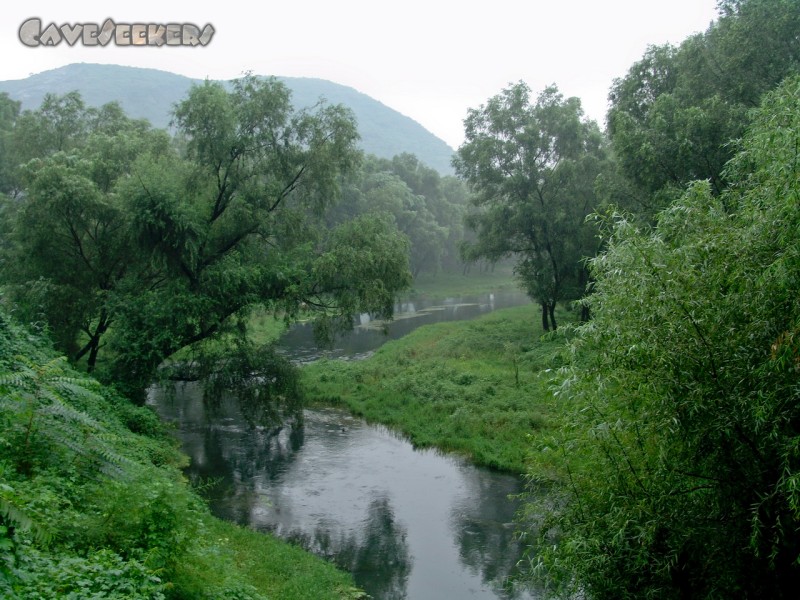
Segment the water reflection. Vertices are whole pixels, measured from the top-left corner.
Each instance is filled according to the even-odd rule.
[[[407,542],[407,530],[402,524],[397,522],[388,497],[384,495],[374,498],[370,503],[361,531],[345,533],[333,525],[322,524],[314,529],[313,534],[299,530],[283,533],[283,537],[300,545],[306,549],[330,560],[339,567],[351,573],[363,588],[368,589],[373,598],[387,600],[403,600],[407,598],[407,585],[412,563]]]
[[[165,419],[174,422],[185,451],[192,460],[186,474],[197,482],[214,482],[204,490],[217,516],[291,539],[353,573],[357,584],[377,600],[531,599],[532,594],[507,583],[515,576],[522,551],[514,539],[513,517],[516,505],[507,498],[522,491],[521,479],[478,468],[435,451],[416,451],[408,442],[384,428],[372,426],[337,410],[305,411],[304,426],[276,431],[248,427],[235,402],[224,402],[211,413],[204,404],[199,386],[193,384],[180,384],[171,395],[155,389],[150,399]],[[446,306],[434,306],[419,300],[397,308],[407,315],[388,325],[389,338],[379,331],[383,326],[367,319],[351,336],[337,341],[337,355],[356,357],[429,321],[469,318],[493,309],[528,302],[524,295],[511,293],[468,299],[451,299]],[[300,326],[289,331],[281,341],[296,360],[319,356],[310,329]]]
[[[474,471],[466,466],[464,475],[466,482],[472,488],[465,498],[453,505],[451,518],[454,522],[453,529],[456,533],[461,561],[475,573],[480,573],[483,581],[488,584],[499,584],[498,596],[505,598],[518,598],[517,582],[523,574],[517,563],[525,548],[516,539],[514,522],[516,503],[495,501],[498,494],[508,497],[516,496],[522,491],[519,478],[493,473],[488,477],[484,471]]]
[[[208,421],[198,386],[186,385],[179,389],[172,401],[160,394],[152,399],[164,417],[179,423],[179,435],[192,461],[187,473],[195,480],[214,480],[219,483],[207,492],[215,515],[294,540],[353,573],[357,583],[376,599],[442,600],[468,598],[529,598],[528,593],[503,585],[514,573],[522,551],[514,544],[512,522],[515,506],[507,497],[522,490],[520,479],[478,468],[431,450],[418,451],[387,429],[368,425],[346,413],[333,410],[306,411],[304,428],[275,434],[247,427],[243,420],[233,417],[234,406],[227,406],[220,417]]]

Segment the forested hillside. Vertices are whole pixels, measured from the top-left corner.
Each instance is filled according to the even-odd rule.
[[[48,93],[62,95],[77,90],[88,106],[98,108],[104,104],[117,101],[130,117],[147,119],[154,127],[163,128],[169,125],[172,107],[185,96],[191,86],[203,82],[165,71],[121,66],[82,63],[70,65],[30,76],[22,80],[0,81],[0,92],[6,92],[13,99],[21,102],[22,109],[36,109]],[[453,173],[450,163],[453,151],[446,143],[432,134],[418,123],[357,90],[322,79],[278,77],[290,89],[294,106],[299,109],[313,106],[322,98],[333,104],[342,104],[354,111],[361,139],[359,145],[366,152],[387,159],[402,153],[413,153],[424,163],[444,175]]]

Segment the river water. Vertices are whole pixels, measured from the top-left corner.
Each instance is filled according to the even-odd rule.
[[[371,320],[368,315],[362,315],[351,333],[335,338],[332,348],[320,348],[314,338],[312,325],[299,322],[282,336],[279,344],[294,361],[302,363],[315,360],[323,356],[348,359],[358,359],[366,357],[387,341],[400,338],[423,325],[446,321],[468,320],[494,310],[531,303],[525,292],[513,290],[471,296],[447,298],[443,300],[433,300],[421,298],[410,299],[395,305],[395,319],[387,323]]]
[[[207,413],[197,384],[179,384],[175,394],[154,390],[150,399],[165,419],[175,422],[184,450],[192,460],[187,474],[195,480],[216,482],[206,493],[215,515],[290,539],[354,574],[357,584],[377,600],[528,599],[536,595],[512,585],[523,550],[515,540],[513,519],[517,504],[511,497],[524,489],[520,478],[474,466],[434,450],[415,450],[406,440],[381,426],[370,425],[342,411],[332,409],[305,411],[304,427],[284,429],[278,434],[247,426],[234,403],[225,404],[212,415]],[[497,308],[528,302],[522,293],[499,293],[479,297],[457,298],[435,304],[419,300],[400,307],[400,318],[388,325],[389,338],[398,337],[424,323],[473,317]],[[337,340],[329,354],[346,358],[363,357],[388,339],[376,326],[363,318],[365,326]],[[282,338],[281,344],[296,361],[309,361],[323,352],[315,347],[309,327],[295,327]]]

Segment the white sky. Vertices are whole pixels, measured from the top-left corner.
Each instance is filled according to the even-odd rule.
[[[480,2],[472,0],[327,0],[263,1],[249,4],[220,0],[169,1],[135,0],[130,2],[13,0],[4,3],[0,35],[0,80],[16,79],[75,62],[104,63],[156,68],[198,78],[231,79],[249,70],[261,75],[318,77],[353,87],[416,120],[455,148],[463,141],[462,123],[468,109],[477,107],[514,81],[525,80],[535,93],[554,82],[566,96],[580,96],[587,114],[602,124],[607,106],[607,94],[613,78],[623,76],[650,44],[678,43],[694,32],[703,31],[716,16],[716,0],[492,0]],[[17,39],[20,23],[37,16],[46,24],[101,22],[109,17],[119,22],[212,24],[217,32],[208,47],[94,47],[26,47]]]

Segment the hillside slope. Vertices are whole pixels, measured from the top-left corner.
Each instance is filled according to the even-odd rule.
[[[23,110],[37,108],[46,93],[63,94],[77,89],[89,105],[98,106],[114,100],[118,101],[129,115],[136,118],[146,118],[156,127],[168,127],[172,106],[184,97],[191,86],[201,81],[165,71],[122,66],[80,63],[70,65],[33,75],[21,80],[0,81],[0,91],[21,102]],[[290,88],[296,107],[306,107],[314,104],[322,97],[331,103],[342,103],[353,110],[358,122],[362,149],[367,152],[387,159],[404,152],[413,153],[423,162],[443,174],[452,174],[450,162],[454,150],[415,121],[355,89],[321,79],[278,77]]]

